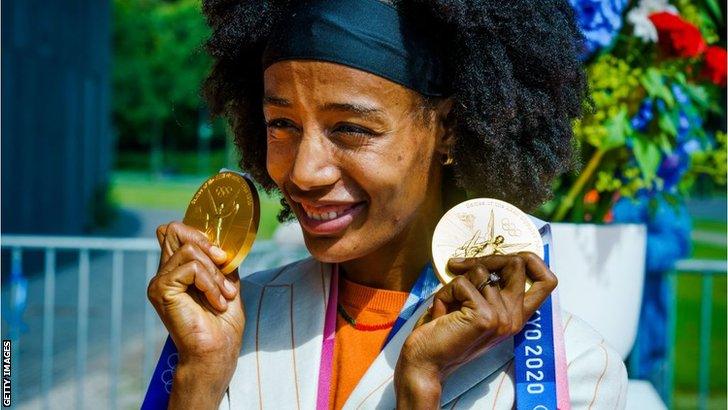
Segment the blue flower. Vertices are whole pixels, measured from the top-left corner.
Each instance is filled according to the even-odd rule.
[[[614,206],[612,210],[615,223],[643,223],[647,225],[647,244],[646,269],[648,273],[656,273],[669,271],[673,268],[676,261],[687,256],[690,251],[690,233],[692,226],[691,220],[686,207],[682,202],[676,205],[669,204],[661,193],[641,191],[635,199],[621,197]],[[653,204],[653,208],[651,210],[649,204]]]
[[[682,88],[678,84],[672,83],[671,86],[672,93],[676,100],[680,105],[689,104],[690,100],[688,96]]]
[[[690,129],[691,125],[688,117],[683,110],[680,110],[678,116],[678,128],[677,126],[678,137],[685,136]]]
[[[702,149],[700,142],[696,139],[695,138],[691,138],[683,143],[677,148],[681,150],[681,151],[688,155],[690,155],[693,153]]]
[[[642,223],[646,222],[648,214],[647,203],[637,198],[633,199],[631,198],[621,197],[615,204],[612,209],[613,217],[614,222],[629,223]]]
[[[645,98],[640,105],[638,111],[632,118],[630,122],[633,129],[641,132],[645,130],[654,116],[653,111],[653,103],[651,99]]]
[[[664,189],[670,191],[674,191],[677,185],[689,167],[690,163],[690,155],[679,147],[674,152],[664,155],[660,165],[656,174],[664,181]]]
[[[646,256],[646,271],[650,273],[656,273],[667,272],[673,269],[676,261],[688,255],[689,251],[689,235],[685,236],[679,232],[674,231],[654,232],[648,231],[647,249]]]
[[[577,16],[578,24],[585,38],[585,50],[582,57],[585,58],[592,54],[599,49],[610,45],[622,26],[622,14],[625,9],[628,2],[627,0],[569,0]]]

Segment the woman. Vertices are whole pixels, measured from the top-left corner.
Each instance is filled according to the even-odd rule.
[[[158,228],[163,253],[158,274],[149,284],[149,296],[180,352],[169,403],[171,408],[302,408],[380,407],[421,408],[488,406],[508,409],[514,405],[513,338],[557,285],[556,278],[539,256],[526,253],[449,261],[450,270],[461,275],[445,286],[424,292],[420,307],[399,322],[420,279],[427,276],[433,229],[445,211],[468,196],[495,197],[529,211],[547,199],[551,180],[571,165],[571,121],[580,115],[587,82],[578,59],[581,42],[567,1],[438,1],[322,0],[310,2],[241,2],[207,1],[203,8],[214,33],[206,45],[216,62],[204,88],[212,112],[229,116],[242,155],[241,165],[266,189],[281,192],[287,212],[299,220],[312,258],[240,279],[236,271],[225,278],[217,268],[228,257],[200,233],[176,221]],[[619,357],[589,327],[566,312],[563,323],[570,398],[573,407],[624,407],[627,374]],[[526,278],[534,284],[524,293]]]

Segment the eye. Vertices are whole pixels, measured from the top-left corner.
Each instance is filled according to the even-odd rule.
[[[373,136],[378,135],[371,130],[364,127],[352,124],[338,124],[334,129],[334,133],[341,133],[356,136]]]
[[[297,129],[296,125],[291,121],[287,119],[283,118],[276,118],[266,122],[266,127],[276,129]]]

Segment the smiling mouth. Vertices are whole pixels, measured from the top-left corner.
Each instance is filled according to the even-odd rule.
[[[344,214],[360,203],[354,203],[343,205],[337,205],[319,206],[319,207],[307,205],[302,203],[301,205],[306,215],[310,218],[319,221],[326,221],[335,219]]]
[[[344,231],[353,221],[354,219],[366,205],[366,201],[343,203],[331,203],[299,202],[294,199],[294,202],[301,211],[302,216],[299,221],[303,228],[310,233],[315,234],[332,234]]]

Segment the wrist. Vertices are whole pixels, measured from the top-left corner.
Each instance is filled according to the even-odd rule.
[[[184,367],[199,372],[211,374],[219,374],[226,370],[234,371],[240,352],[240,348],[221,351],[210,352],[203,354],[192,354],[188,352],[179,351],[179,356],[178,367]]]
[[[183,408],[218,409],[234,372],[237,361],[233,361],[233,365],[214,365],[208,362],[181,362],[175,368],[169,405],[170,409]]]
[[[398,408],[439,409],[442,385],[439,375],[424,368],[411,366],[398,366],[395,376],[394,382]]]

